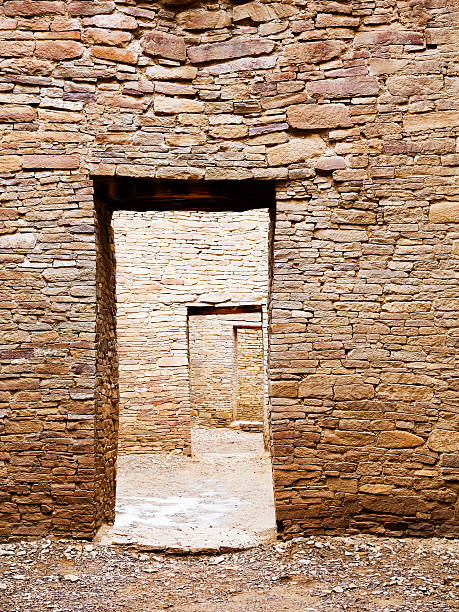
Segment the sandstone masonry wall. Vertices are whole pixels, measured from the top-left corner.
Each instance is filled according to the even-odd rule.
[[[101,372],[109,366],[100,348],[110,344],[112,307],[98,308],[96,296],[111,295],[97,283],[110,283],[96,268],[96,261],[111,261],[95,233],[94,176],[168,179],[276,181],[276,204],[269,319],[270,432],[278,529],[284,538],[303,533],[365,531],[390,534],[453,535],[458,529],[458,288],[457,111],[457,5],[449,0],[378,0],[197,3],[189,6],[131,0],[5,0],[0,3],[0,260],[0,536],[6,538],[55,532],[89,537],[113,504],[111,460],[99,461],[105,436],[109,455],[116,421],[116,399],[106,415],[115,382]]]
[[[236,372],[237,382],[235,416],[235,420],[243,420],[263,422],[264,416],[264,357],[262,327],[254,328],[238,326],[236,330]]]
[[[120,422],[119,445],[121,452],[140,452],[180,450],[190,453],[191,436],[190,410],[197,415],[199,424],[226,426],[232,421],[234,344],[233,329],[235,322],[261,321],[261,313],[247,314],[188,316],[188,306],[219,304],[227,306],[250,304],[266,308],[268,281],[268,210],[239,211],[239,212],[184,211],[116,212],[113,219],[117,265],[118,329],[118,347],[120,363]],[[188,355],[187,326],[189,321],[190,359]]]

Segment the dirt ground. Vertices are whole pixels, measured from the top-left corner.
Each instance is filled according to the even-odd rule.
[[[262,434],[245,432],[224,428],[194,428],[192,432],[192,457],[160,454],[141,455],[125,455],[118,458],[116,517],[114,526],[102,528],[96,541],[104,544],[115,543],[130,543],[157,550],[173,549],[178,550],[211,551],[243,549],[275,539],[275,521],[270,456],[264,451]]]
[[[297,540],[286,544],[266,544],[251,550],[222,555],[178,557],[75,542],[46,540],[0,546],[0,611],[5,612],[107,612],[112,611],[135,612],[155,612],[165,610],[173,612],[338,612],[345,611],[390,612],[422,611],[427,612],[448,612],[458,610],[458,571],[459,543],[440,539],[422,540],[408,539],[400,540],[367,536],[353,536],[348,538],[317,537]]]
[[[459,541],[440,539],[394,539],[363,535],[348,537],[307,537],[284,543],[267,541],[263,528],[272,526],[272,489],[269,460],[264,453],[260,435],[223,431],[210,436],[206,430],[194,432],[194,458],[155,456],[122,457],[119,464],[118,528],[106,531],[92,543],[50,539],[0,545],[0,612],[201,612],[414,612],[450,612],[459,610]],[[177,542],[182,542],[181,550],[199,549],[229,541],[234,543],[242,536],[249,538],[252,548],[236,552],[181,556],[150,551],[164,538],[164,551],[171,550]],[[125,545],[113,545],[118,537]]]

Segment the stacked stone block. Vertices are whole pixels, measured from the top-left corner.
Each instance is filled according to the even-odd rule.
[[[92,177],[96,175],[195,180],[276,180],[275,231],[273,235],[269,341],[271,397],[270,415],[275,499],[279,530],[286,538],[298,533],[366,531],[390,534],[451,535],[457,532],[458,467],[457,382],[458,254],[457,141],[457,11],[449,0],[377,0],[289,2],[143,3],[132,0],[6,0],[0,4],[1,235],[0,390],[0,533],[3,538],[53,532],[89,537],[112,504],[111,463],[99,460],[103,439],[112,454],[107,398],[115,396],[115,382],[100,369],[116,370],[115,357],[107,358],[113,309],[97,307],[97,297],[111,293],[98,285],[97,261],[111,261],[96,237]],[[110,418],[116,423],[116,398]]]
[[[262,327],[237,326],[235,330],[236,352],[236,379],[237,383],[236,390],[235,420],[250,421],[263,423],[265,410],[264,405],[264,365],[265,359]]]

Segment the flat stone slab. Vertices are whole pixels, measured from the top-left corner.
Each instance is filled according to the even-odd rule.
[[[230,428],[243,431],[250,432],[263,432],[263,423],[260,421],[247,421],[239,420],[234,422],[230,423]]]

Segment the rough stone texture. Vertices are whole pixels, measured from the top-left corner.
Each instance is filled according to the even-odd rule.
[[[236,326],[236,378],[237,382],[236,393],[235,420],[262,421],[264,417],[264,357],[262,327],[252,327]]]
[[[36,234],[35,247],[2,249],[0,329],[0,537],[63,533],[92,536],[98,522],[109,516],[113,478],[113,434],[117,422],[110,308],[97,307],[97,291],[109,300],[110,292],[96,284],[96,268],[112,261],[96,237],[91,175],[209,179],[276,181],[275,231],[271,236],[272,266],[270,309],[270,432],[278,529],[283,538],[306,532],[367,531],[386,534],[451,535],[457,532],[457,461],[449,443],[457,429],[457,217],[453,214],[457,200],[457,16],[452,2],[311,2],[293,5],[276,2],[238,4],[232,23],[223,28],[182,32],[173,5],[166,11],[157,3],[9,1],[0,4],[1,35],[5,53],[0,59],[0,111],[2,156],[0,234]],[[287,110],[292,104],[346,104],[353,125],[319,129],[320,134],[303,133],[287,124]],[[183,38],[189,59],[197,52],[198,64],[146,54],[140,41],[157,30]],[[128,52],[132,62],[91,54],[92,37],[85,32],[96,28],[126,33],[115,49]],[[35,55],[39,41],[83,44],[82,58],[42,58]],[[24,155],[79,156],[79,168],[24,168]],[[379,433],[407,432],[425,441],[417,447],[391,448],[378,445]],[[311,136],[322,138],[324,151],[282,157],[276,147],[304,150],[296,140]],[[184,80],[194,89],[187,94],[155,93],[156,81],[175,84]],[[316,172],[315,163],[321,158],[344,158],[346,168]],[[232,3],[221,0],[217,9],[231,13]],[[107,286],[110,276],[99,269],[97,279]],[[439,203],[451,212],[437,217]],[[100,455],[105,447],[110,458],[104,465]],[[313,386],[311,377],[320,377],[320,387]],[[227,131],[216,126],[241,126]]]
[[[120,366],[120,421],[119,448],[121,452],[181,451],[190,454],[190,415],[200,424],[226,426],[233,420],[234,389],[236,372],[234,326],[244,324],[261,324],[261,313],[191,314],[189,307],[219,305],[219,312],[225,306],[257,305],[266,310],[268,283],[268,210],[261,209],[245,212],[158,211],[146,213],[123,211],[114,213],[115,244],[117,261],[118,340]],[[187,324],[189,329],[189,347],[187,339]],[[260,365],[263,370],[263,350]]]
[[[287,117],[289,125],[294,128],[308,130],[328,129],[340,127],[348,127],[352,126],[348,108],[343,104],[330,104],[324,105],[314,104],[292,105],[287,110]]]
[[[183,38],[178,36],[161,32],[154,32],[146,35],[142,43],[143,48],[145,53],[154,56],[158,56],[175,60],[185,60],[186,54],[186,46]]]

